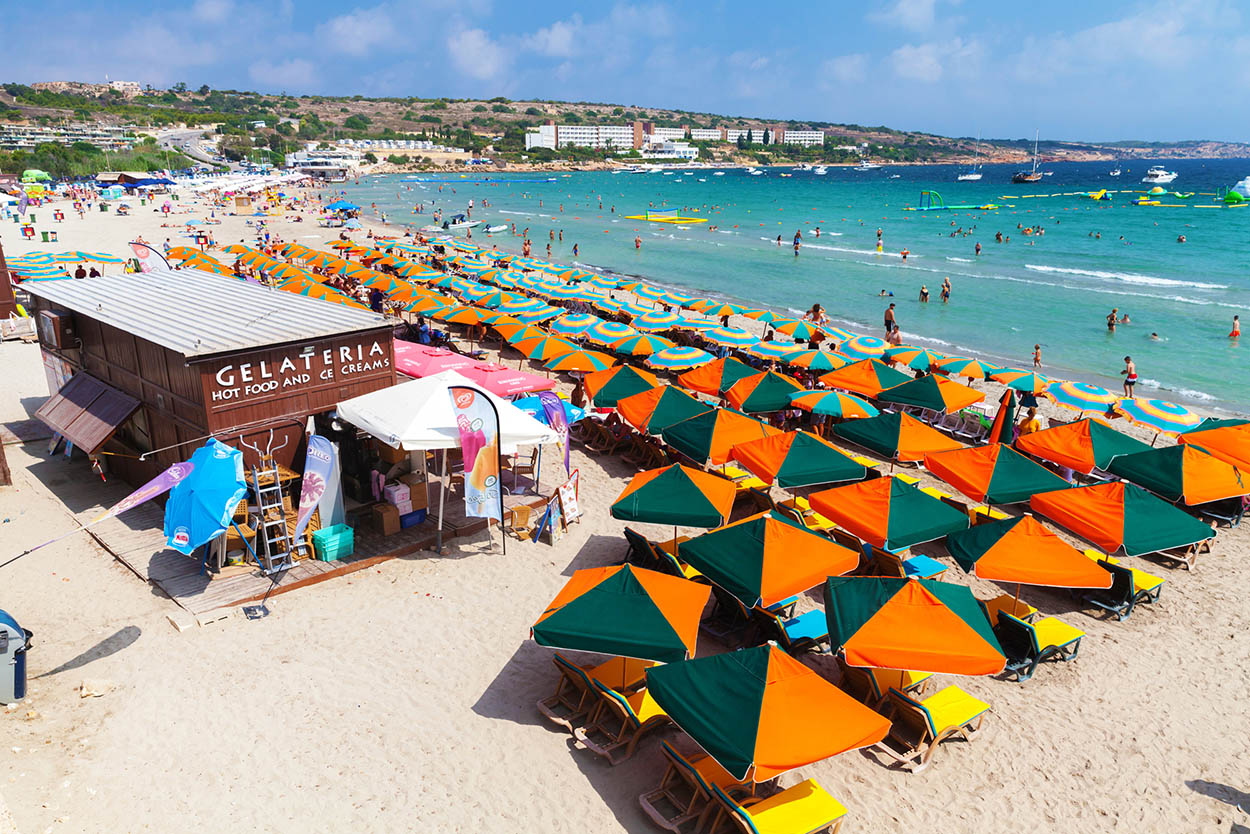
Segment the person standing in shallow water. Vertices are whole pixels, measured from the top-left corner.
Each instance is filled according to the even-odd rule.
[[[1135,364],[1129,355],[1124,357],[1125,367],[1121,372],[1121,375],[1125,376],[1123,387],[1125,399],[1135,399],[1134,387],[1138,380],[1138,376]]]

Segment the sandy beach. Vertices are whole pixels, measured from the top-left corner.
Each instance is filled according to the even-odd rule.
[[[236,609],[223,620],[179,632],[169,622],[181,609],[114,560],[87,535],[74,536],[0,570],[0,604],[35,633],[29,696],[18,707],[0,711],[6,767],[0,778],[0,832],[6,831],[5,803],[19,832],[316,831],[654,832],[636,798],[659,783],[664,767],[658,740],[693,749],[676,728],[654,733],[627,762],[613,768],[542,719],[534,707],[557,683],[550,651],[528,640],[528,628],[574,570],[619,562],[625,551],[623,523],[610,518],[608,508],[635,470],[617,457],[596,456],[574,443],[571,464],[580,469],[584,517],[557,546],[511,542],[501,556],[497,534],[458,539],[443,557],[425,552],[275,598],[265,620],[249,621]],[[1033,832],[1246,832],[1250,827],[1250,763],[1243,754],[1250,721],[1242,702],[1250,685],[1250,617],[1240,589],[1250,578],[1250,535],[1241,527],[1221,530],[1194,572],[1145,559],[1133,563],[1167,580],[1160,600],[1123,622],[1102,618],[1061,590],[1025,588],[1028,603],[1088,633],[1076,662],[1045,665],[1030,682],[938,676],[992,705],[983,733],[971,743],[948,741],[924,774],[902,773],[871,752],[852,752],[782,776],[782,786],[812,777],[850,809],[842,832],[973,832],[1010,828]],[[55,491],[66,479],[93,477],[82,458],[48,460],[44,440],[5,447],[15,484],[0,490],[0,561],[73,526],[91,507],[65,507]],[[126,241],[191,243],[173,224],[207,216],[207,207],[184,197],[168,221],[147,205],[128,217],[96,213],[58,223],[59,243],[38,248],[4,229],[5,255],[78,249],[126,254]],[[0,342],[0,424],[27,419],[48,394],[37,345]],[[318,249],[337,236],[337,230],[272,217],[270,232]],[[211,229],[218,244],[256,241],[250,217],[225,216]],[[917,549],[948,564],[947,580],[968,584],[984,599],[1004,590],[964,574],[938,544]],[[837,674],[831,657],[811,655],[802,660],[832,680]],[[546,455],[542,482],[563,480],[558,456]],[[1117,429],[1151,442],[1154,432],[1116,421]],[[1069,420],[1073,414],[1044,403],[1041,414]],[[654,538],[670,537],[672,529],[636,525]],[[701,656],[725,650],[702,634]],[[976,382],[995,401],[1003,387]],[[942,485],[928,473],[912,470],[927,485]],[[82,697],[83,682],[103,695]],[[759,322],[732,322],[758,333]],[[817,605],[814,592],[799,607]]]

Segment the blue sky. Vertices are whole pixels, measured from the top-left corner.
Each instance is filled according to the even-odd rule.
[[[105,75],[164,87],[175,82],[271,92],[586,100],[777,118],[812,119],[1001,138],[1030,136],[1036,126],[1044,137],[1093,140],[1206,138],[1245,141],[1250,134],[1250,5],[1231,0],[986,2],[982,0],[876,0],[774,3],[727,0],[704,2],[531,3],[496,0],[188,0],[162,5],[143,0],[48,1],[6,4],[9,31],[42,31],[54,20],[58,31],[84,35],[9,43],[0,80],[103,80]]]

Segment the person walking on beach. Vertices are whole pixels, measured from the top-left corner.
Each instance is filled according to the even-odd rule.
[[[1232,329],[1228,338],[1237,339],[1241,336],[1240,324],[1238,315],[1234,315],[1232,325]]]
[[[884,314],[884,323],[885,331],[887,336],[892,332],[895,326],[895,303],[890,303]]]
[[[1110,332],[1114,333],[1118,322],[1118,308],[1113,308],[1110,314],[1106,318],[1107,327]]]
[[[1124,356],[1125,368],[1121,371],[1121,375],[1125,376],[1123,387],[1125,399],[1134,399],[1134,387],[1138,380],[1138,376],[1135,364],[1130,356]]]
[[[1033,351],[1033,366],[1036,370],[1040,370],[1042,367],[1040,344],[1035,344]]]

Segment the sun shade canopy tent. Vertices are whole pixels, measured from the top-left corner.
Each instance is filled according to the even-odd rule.
[[[1007,504],[1027,501],[1033,494],[1067,488],[1071,485],[1059,476],[1002,443],[925,455],[925,468],[973,500],[995,504]]]
[[[860,555],[798,525],[775,512],[767,512],[752,516],[711,531],[679,545],[680,558],[697,569],[708,579],[735,596],[748,608],[772,605],[821,584],[827,576],[845,574],[858,566]]]
[[[1110,555],[1121,549],[1129,556],[1138,556],[1192,545],[1216,536],[1211,527],[1141,488],[1128,483],[1114,482],[1033,495],[1029,503],[1033,510],[1091,542]]]
[[[697,392],[716,396],[727,390],[740,380],[758,374],[759,370],[733,357],[716,360],[679,376],[677,381],[681,386]]]
[[[832,649],[841,649],[848,665],[964,675],[992,675],[1003,671],[1007,660],[980,606],[968,587],[930,580],[878,577],[828,578],[823,593]]]
[[[731,455],[767,484],[775,483],[781,487],[790,489],[821,484],[863,480],[867,475],[867,468],[821,438],[809,432],[792,431],[737,444],[733,447]]]
[[[1152,448],[1147,444],[1119,432],[1094,419],[1086,419],[1054,427],[1037,432],[1020,436],[1015,444],[1019,450],[1087,475],[1096,468],[1106,470],[1114,457],[1148,450]]]
[[[530,630],[538,645],[664,662],[677,662],[694,656],[700,618],[712,591],[708,586],[649,570],[624,565],[577,570]]]
[[[961,567],[982,579],[1050,587],[1079,588],[1109,588],[1112,582],[1112,575],[1030,515],[1002,519],[949,534],[946,541],[947,550]]]
[[[869,397],[875,397],[884,390],[906,383],[912,378],[874,359],[866,359],[821,376],[820,381],[830,388],[835,388],[849,391]]]
[[[884,477],[813,493],[809,498],[812,508],[862,540],[893,551],[943,537],[949,533],[968,528],[969,516],[897,478]]]
[[[803,386],[790,377],[770,371],[739,380],[725,392],[726,399],[731,406],[748,414],[772,412],[790,407],[790,398],[792,394],[804,391]]]
[[[478,388],[474,382],[454,371],[443,372],[369,393],[337,404],[338,415],[387,444],[407,451],[458,448],[461,442],[448,389],[456,386]],[[556,432],[498,396],[485,392],[499,413],[500,431],[500,452],[513,455],[519,446],[558,442],[560,438]]]
[[[634,477],[610,508],[612,517],[628,521],[713,528],[722,526],[729,520],[737,488],[733,482],[723,477],[675,464],[671,466],[639,473]]]
[[[915,379],[878,393],[876,399],[881,403],[892,403],[905,406],[913,406],[939,412],[954,412],[985,399],[985,394],[969,387],[937,375],[928,375],[919,379]]]
[[[875,744],[884,738],[890,725],[887,719],[850,697],[772,644],[647,669],[647,690],[669,717],[736,779],[765,782],[794,769],[855,749]]]
[[[1171,501],[1182,501],[1187,505],[1201,504],[1250,494],[1250,478],[1238,468],[1198,447],[1190,445],[1174,445],[1117,457],[1111,461],[1107,471]]]
[[[757,420],[727,409],[716,409],[667,427],[661,433],[665,443],[696,462],[719,465],[727,462],[732,456],[732,448],[740,443],[780,433],[780,431]]]
[[[963,448],[964,444],[936,430],[907,414],[897,412],[836,424],[831,428],[834,433],[852,443],[898,461],[918,461],[924,459],[926,454]]]
[[[661,385],[648,390],[622,399],[617,402],[617,410],[622,418],[639,430],[658,435],[667,427],[711,410],[713,407],[696,399],[681,388],[669,385]]]
[[[1206,420],[1194,430],[1182,434],[1179,438],[1179,443],[1197,446],[1239,468],[1243,473],[1250,470],[1250,422],[1219,421]]]

